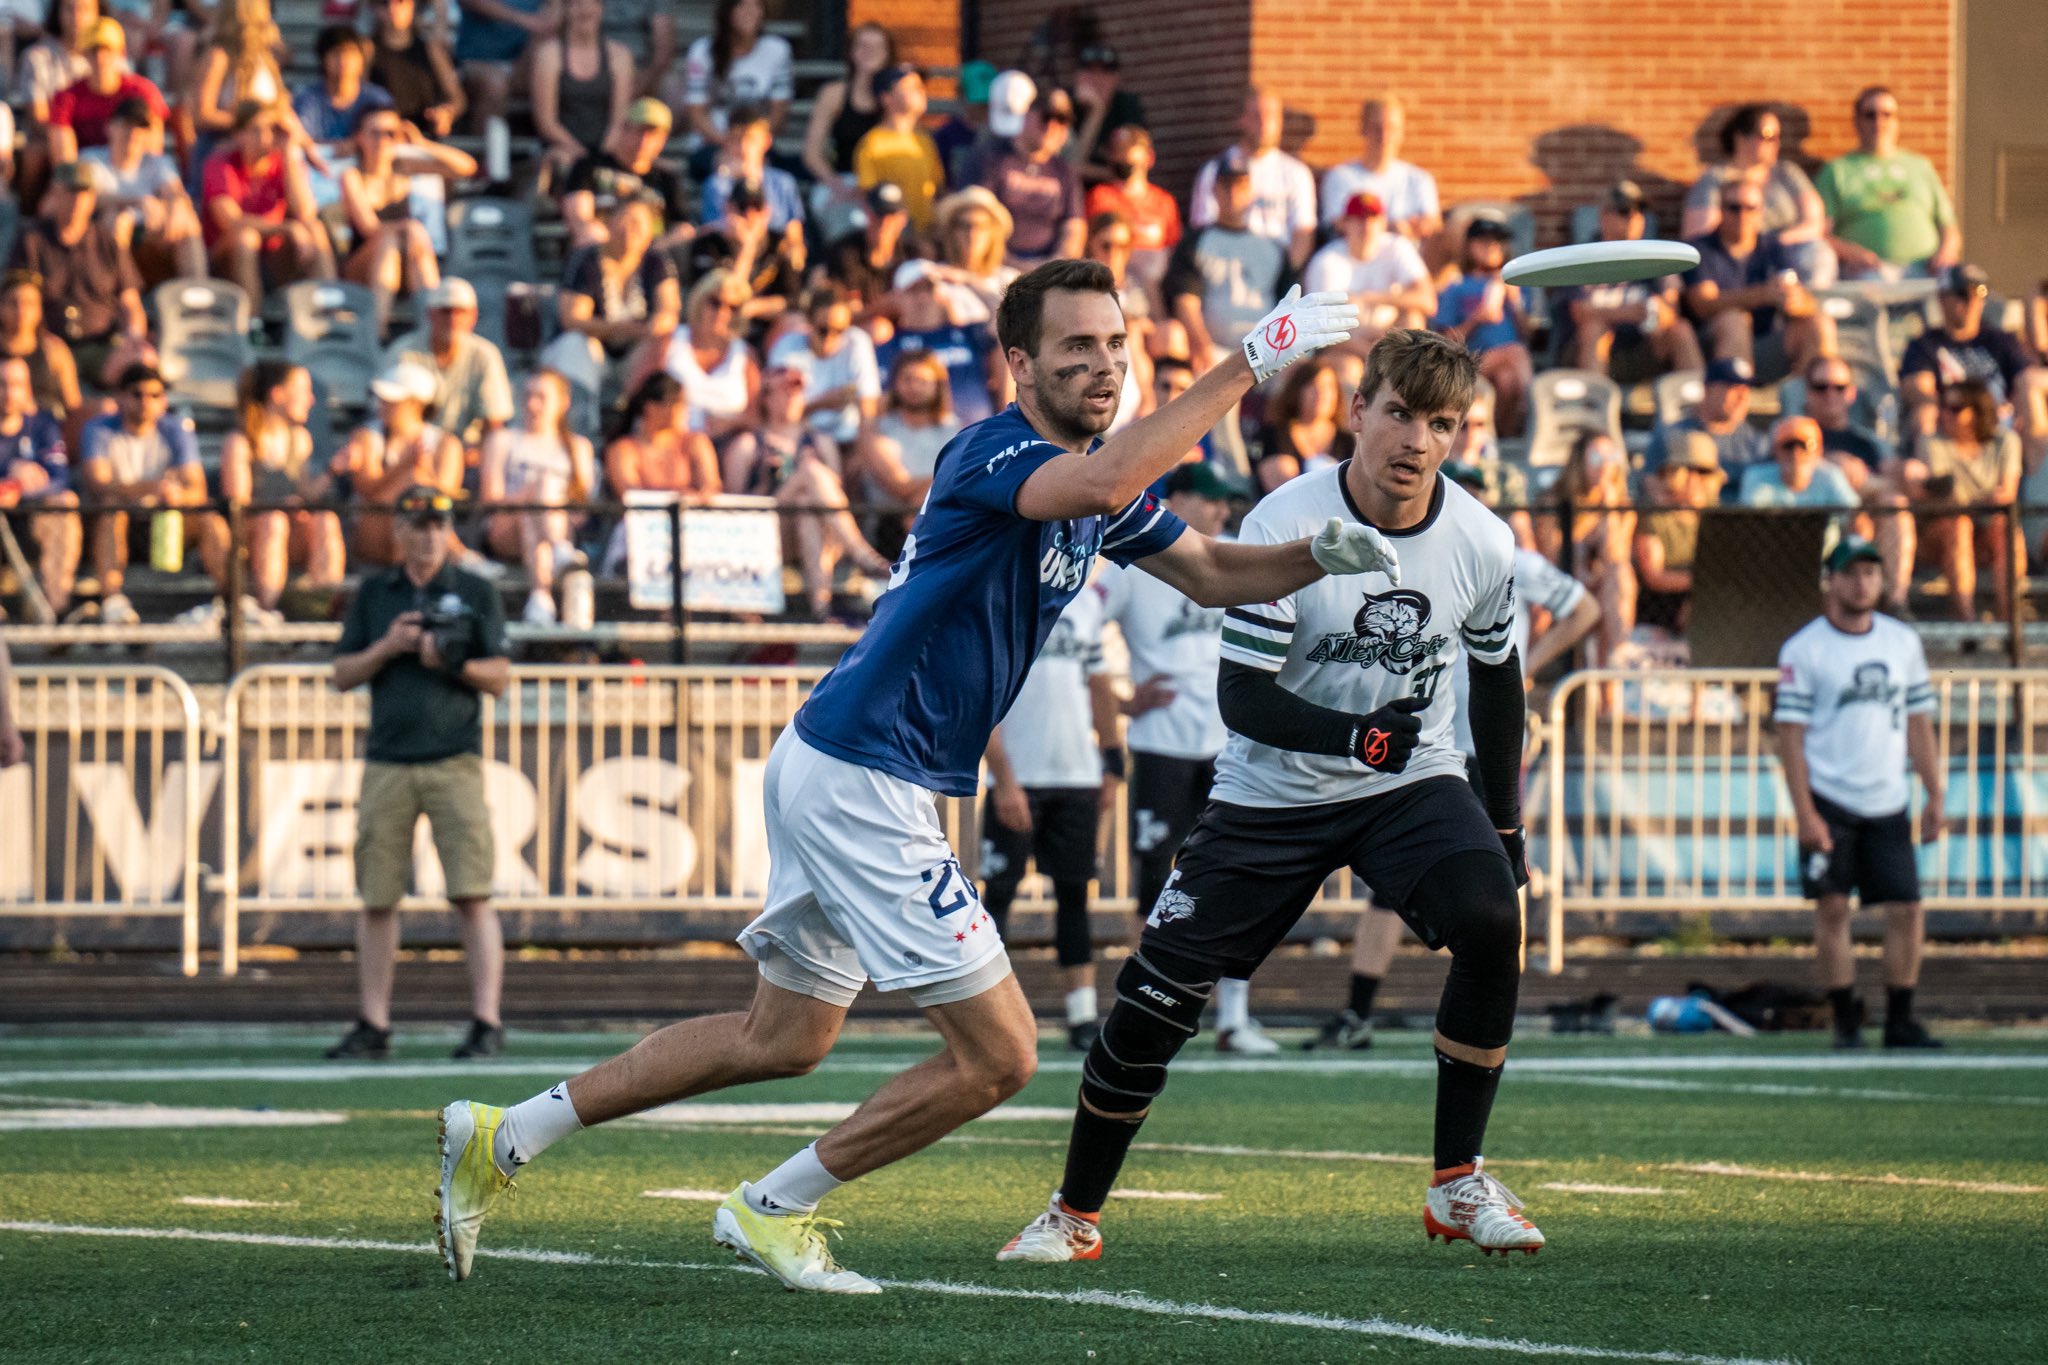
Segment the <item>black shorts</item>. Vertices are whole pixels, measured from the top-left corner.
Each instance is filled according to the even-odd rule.
[[[1468,753],[1463,756],[1467,782],[1480,801],[1483,810],[1485,806],[1485,798],[1476,756]],[[1369,909],[1392,910],[1392,905],[1388,899],[1381,896],[1368,880],[1365,887]]]
[[[1204,810],[1181,853],[1173,875],[1148,918],[1142,942],[1236,975],[1248,975],[1284,940],[1331,875],[1347,865],[1374,887],[1376,901],[1399,913],[1424,943],[1434,949],[1445,940],[1440,928],[1408,912],[1417,884],[1444,858],[1460,852],[1487,851],[1506,860],[1503,846],[1474,790],[1465,780],[1443,775],[1350,802],[1302,807],[1256,808],[1213,802]]]
[[[1014,831],[997,821],[992,797],[984,804],[982,878],[987,882],[1022,878],[1026,862],[1035,862],[1038,872],[1056,881],[1087,881],[1096,877],[1099,788],[1026,788],[1033,826],[1028,831]]]
[[[1826,895],[1857,895],[1864,906],[1917,902],[1921,899],[1913,828],[1907,811],[1875,818],[1858,815],[1815,793],[1813,799],[1817,810],[1829,827],[1833,852],[1826,854],[1801,848],[1800,860],[1803,894],[1811,900]]]
[[[1171,857],[1188,836],[1207,801],[1215,776],[1215,758],[1195,759],[1132,751],[1129,796],[1129,842],[1134,853],[1142,857],[1159,853]]]

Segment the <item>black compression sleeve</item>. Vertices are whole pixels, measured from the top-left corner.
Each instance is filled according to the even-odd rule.
[[[1227,728],[1257,743],[1288,751],[1333,756],[1357,757],[1359,718],[1311,703],[1281,686],[1274,673],[1226,659],[1220,665],[1218,684],[1219,711]]]
[[[1470,723],[1482,789],[1490,818],[1497,829],[1510,830],[1520,826],[1520,773],[1526,709],[1520,659],[1513,649],[1502,663],[1490,666],[1468,656],[1467,665],[1470,684]]]

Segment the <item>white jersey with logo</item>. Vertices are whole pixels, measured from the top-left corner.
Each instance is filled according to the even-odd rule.
[[[1096,788],[1102,781],[1102,764],[1094,727],[1089,678],[1106,671],[1102,639],[1105,618],[1103,594],[1096,584],[1084,587],[1061,613],[1027,674],[1013,705],[1000,723],[999,732],[1016,781],[1024,788]]]
[[[1534,608],[1542,608],[1555,620],[1570,614],[1586,596],[1586,588],[1575,579],[1539,554],[1518,546],[1514,552],[1516,597],[1511,637],[1526,674]],[[1468,755],[1476,753],[1470,727],[1469,674],[1462,667],[1455,672],[1455,736],[1459,751]]]
[[[1811,791],[1857,814],[1874,819],[1894,815],[1908,808],[1911,795],[1907,773],[1906,715],[1935,711],[1935,698],[1920,638],[1912,628],[1888,616],[1875,615],[1870,630],[1860,634],[1844,633],[1822,616],[1801,629],[1781,646],[1774,721],[1805,726],[1804,747]]]
[[[1257,744],[1233,732],[1219,761],[1214,800],[1253,807],[1325,804],[1380,794],[1433,776],[1464,776],[1464,763],[1453,739],[1454,677],[1468,654],[1490,664],[1504,661],[1513,643],[1514,545],[1510,528],[1468,492],[1439,476],[1429,512],[1415,528],[1386,533],[1400,559],[1400,587],[1381,574],[1328,576],[1277,602],[1227,610],[1221,657],[1277,673],[1280,686],[1320,706],[1360,718],[1403,696],[1427,697],[1419,745],[1402,773],[1372,771],[1355,758],[1298,753]],[[1317,534],[1331,517],[1364,522],[1344,486],[1350,463],[1299,477],[1270,494],[1245,519],[1239,538],[1249,543],[1282,544]]]
[[[1096,581],[1104,595],[1106,616],[1117,623],[1128,650],[1133,685],[1160,678],[1173,691],[1173,700],[1130,720],[1125,741],[1131,751],[1185,759],[1213,759],[1228,739],[1218,708],[1216,689],[1224,611],[1200,606],[1169,585],[1143,570],[1105,564]]]

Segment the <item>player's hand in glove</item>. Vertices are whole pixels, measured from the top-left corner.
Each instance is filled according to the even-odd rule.
[[[1298,359],[1314,351],[1343,342],[1361,323],[1360,313],[1342,291],[1323,291],[1303,296],[1297,284],[1245,337],[1241,345],[1256,383],[1262,383]]]
[[[1340,575],[1383,572],[1396,587],[1400,582],[1398,558],[1392,545],[1379,531],[1362,523],[1332,517],[1310,544],[1312,558],[1330,575]]]
[[[1520,827],[1510,831],[1497,831],[1511,866],[1517,889],[1527,885],[1529,881],[1526,857],[1526,831]]]
[[[1428,706],[1428,699],[1417,694],[1399,698],[1361,718],[1356,729],[1356,756],[1368,767],[1381,772],[1396,774],[1402,772],[1419,743],[1421,724],[1418,713]]]

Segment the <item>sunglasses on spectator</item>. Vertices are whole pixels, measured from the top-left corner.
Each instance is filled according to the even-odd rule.
[[[1854,387],[1853,381],[1837,381],[1829,380],[1811,382],[1808,387],[1811,392],[1846,392]]]
[[[1797,453],[1810,450],[1811,446],[1808,441],[1797,438],[1789,438],[1779,442],[1776,447],[1777,452],[1790,452]]]
[[[1723,212],[1736,213],[1750,213],[1763,211],[1761,202],[1739,201],[1730,200],[1722,203]]]
[[[1896,108],[1889,108],[1879,107],[1858,109],[1855,115],[1857,119],[1867,121],[1889,120],[1897,118],[1898,112]]]

